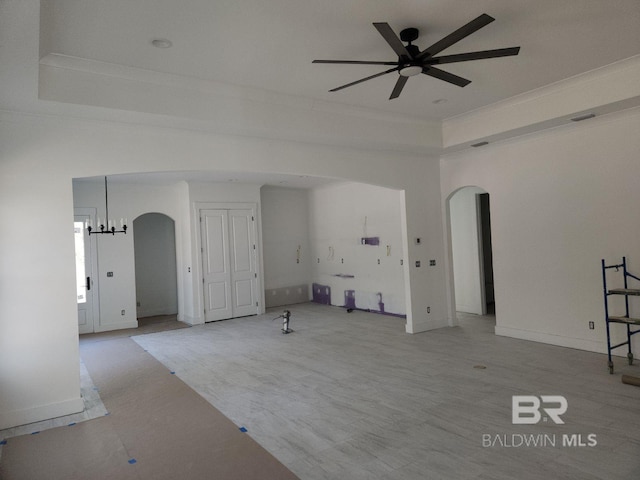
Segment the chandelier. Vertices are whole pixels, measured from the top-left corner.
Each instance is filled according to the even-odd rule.
[[[109,218],[108,203],[108,191],[107,176],[104,177],[105,187],[105,219],[97,218],[97,227],[99,230],[93,228],[93,223],[92,219],[87,220],[86,227],[89,235],[96,234],[110,234],[115,235],[115,233],[122,233],[126,234],[127,228],[127,218],[120,218],[120,230],[116,230],[116,222]]]

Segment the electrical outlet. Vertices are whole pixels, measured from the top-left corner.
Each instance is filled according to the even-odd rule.
[[[589,329],[592,330],[595,328],[594,322],[593,321],[589,321]]]
[[[121,311],[121,315],[124,316],[125,315],[125,311],[123,308]]]
[[[427,309],[427,314],[430,314],[430,306],[428,306]]]

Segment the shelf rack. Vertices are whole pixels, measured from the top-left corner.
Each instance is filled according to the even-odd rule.
[[[627,271],[626,257],[622,257],[622,263],[611,265],[606,265],[604,259],[601,260],[602,269],[604,301],[607,341],[609,374],[613,374],[614,370],[614,365],[612,359],[612,350],[626,345],[628,348],[627,358],[630,366],[633,362],[633,356],[631,342],[631,337],[635,334],[640,332],[640,328],[636,330],[631,329],[632,325],[640,326],[640,319],[636,318],[631,318],[629,314],[629,296],[640,296],[640,289],[635,289],[629,288],[628,280],[632,279],[640,282],[640,278],[632,274]],[[625,316],[614,316],[609,314],[609,295],[624,296]],[[607,289],[606,271],[613,268],[617,273],[622,269],[624,288],[619,288]],[[611,343],[610,324],[621,324],[626,325],[626,341],[613,345]]]

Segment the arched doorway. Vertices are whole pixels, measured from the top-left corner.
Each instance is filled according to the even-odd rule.
[[[137,315],[138,319],[165,316],[176,316],[178,311],[175,227],[175,222],[169,217],[160,213],[147,213],[136,218],[133,223],[135,266],[135,274]]]
[[[459,189],[450,196],[448,202],[448,210],[450,217],[450,235],[455,295],[455,305],[456,311],[481,315],[495,314],[495,303],[493,279],[493,257],[491,237],[491,228],[489,194],[481,188],[469,186]]]

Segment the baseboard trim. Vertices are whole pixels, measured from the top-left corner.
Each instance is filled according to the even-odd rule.
[[[194,317],[186,315],[184,315],[183,318],[179,318],[179,320],[183,322],[193,326],[196,325],[204,324],[204,319],[201,317]]]
[[[171,307],[166,308],[146,309],[138,309],[136,314],[137,318],[141,318],[154,316],[171,315],[176,315],[176,309]]]
[[[133,321],[112,324],[100,325],[95,327],[95,333],[99,333],[116,330],[134,328],[138,328],[138,324],[137,320]]]
[[[446,327],[450,326],[448,319],[445,318],[443,319],[425,322],[416,322],[415,319],[412,323],[412,328],[409,327],[409,321],[405,325],[405,332],[411,334],[415,334]]]
[[[0,430],[19,426],[81,412],[84,410],[84,403],[81,397],[71,399],[47,405],[35,407],[23,410],[17,410],[8,412],[0,413]]]
[[[591,340],[568,337],[540,332],[529,331],[510,327],[498,326],[496,324],[495,331],[496,335],[520,339],[558,346],[599,353],[607,354],[606,343],[602,341]]]

